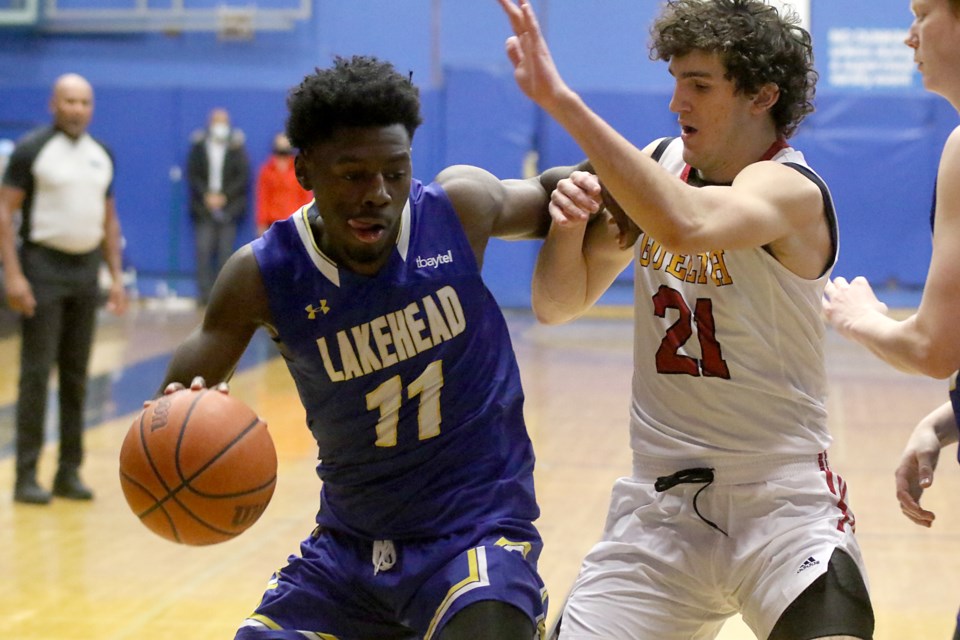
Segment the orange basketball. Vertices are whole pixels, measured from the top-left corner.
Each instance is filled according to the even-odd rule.
[[[120,481],[127,503],[143,524],[158,535],[175,542],[191,545],[216,544],[237,536],[257,521],[269,503],[276,485],[277,465],[276,451],[266,425],[244,402],[218,391],[185,389],[158,398],[142,410],[129,429],[120,451]]]

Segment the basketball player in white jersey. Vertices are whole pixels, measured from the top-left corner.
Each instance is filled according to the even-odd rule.
[[[616,482],[603,536],[586,557],[563,614],[560,639],[697,640],[715,638],[728,618],[739,612],[759,639],[872,638],[874,619],[844,482],[829,466],[820,300],[838,251],[836,219],[828,188],[787,140],[810,110],[815,79],[809,33],[761,0],[669,0],[652,28],[651,57],[666,61],[676,82],[669,108],[679,117],[679,137],[654,141],[644,151],[633,146],[593,112],[560,78],[528,0],[500,0],[514,31],[506,46],[520,88],[564,127],[586,153],[597,175],[579,172],[560,182],[551,200],[552,227],[540,254],[534,278],[534,310],[546,324],[572,320],[589,308],[631,261],[635,283],[634,379],[630,415],[633,474]],[[612,223],[612,210],[637,225],[632,235]]]

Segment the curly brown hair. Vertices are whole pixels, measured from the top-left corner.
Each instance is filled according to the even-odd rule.
[[[737,91],[747,95],[755,95],[765,83],[775,83],[781,95],[770,111],[779,134],[787,138],[793,135],[801,121],[814,110],[813,101],[818,74],[813,67],[813,53],[810,34],[799,26],[799,19],[794,12],[782,12],[760,0],[669,0],[651,29],[650,59],[667,61],[694,51],[720,53],[726,70],[726,78],[734,83]]]

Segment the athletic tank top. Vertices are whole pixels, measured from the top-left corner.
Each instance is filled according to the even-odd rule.
[[[322,481],[318,525],[371,539],[398,539],[441,535],[494,520],[528,525],[539,516],[533,486],[534,457],[523,419],[523,395],[515,356],[503,315],[481,279],[479,266],[451,204],[441,186],[413,181],[396,248],[380,272],[370,278],[338,267],[315,243],[309,225],[310,206],[275,224],[253,244],[281,347],[319,449],[318,474]]]
[[[826,381],[823,357],[824,325],[820,316],[822,292],[837,257],[837,222],[832,199],[824,182],[809,168],[800,152],[783,144],[765,158],[789,165],[814,182],[821,190],[835,250],[821,277],[812,281],[791,272],[763,249],[717,250],[695,255],[672,254],[644,232],[635,245],[635,361],[631,410],[631,442],[637,464],[720,467],[749,464],[768,464],[776,459],[821,454],[830,444],[825,405]],[[686,180],[691,170],[682,159],[682,140],[665,140],[658,150],[660,166]]]

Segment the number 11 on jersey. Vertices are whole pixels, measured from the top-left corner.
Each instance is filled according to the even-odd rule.
[[[440,394],[443,383],[442,361],[438,360],[429,364],[421,374],[404,389],[402,381],[399,375],[390,378],[366,395],[366,405],[368,410],[379,410],[379,416],[376,428],[377,437],[375,445],[379,447],[389,447],[396,446],[400,410],[405,392],[408,400],[418,399],[418,440],[425,440],[439,435],[441,422]]]

